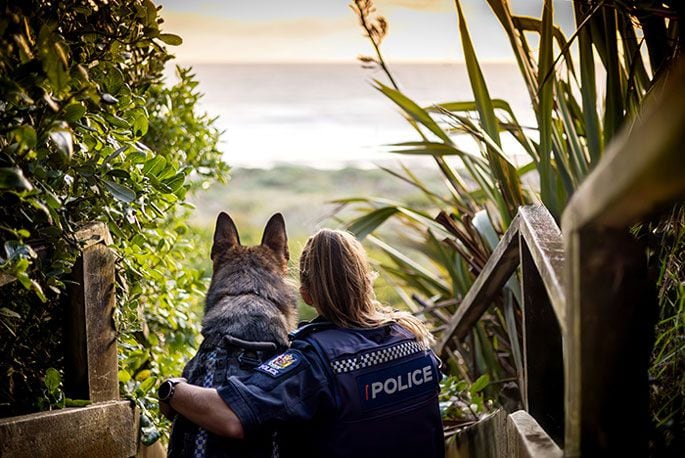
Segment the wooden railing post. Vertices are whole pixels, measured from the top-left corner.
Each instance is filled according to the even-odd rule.
[[[524,372],[523,400],[526,409],[558,444],[563,446],[564,432],[564,392],[563,339],[565,298],[562,283],[564,262],[565,262],[563,242],[560,230],[551,214],[543,205],[532,205],[519,208],[520,259],[523,307]]]
[[[648,398],[648,366],[656,303],[654,287],[650,283],[646,268],[645,252],[625,230],[586,230],[566,234],[568,259],[568,296],[566,353],[567,351],[567,419],[566,456],[647,456],[647,433],[649,429]]]
[[[575,193],[565,210],[562,219],[567,264],[566,279],[566,410],[565,455],[573,456],[647,456],[649,423],[647,374],[656,301],[654,279],[648,278],[646,252],[629,233],[630,226],[644,220],[656,210],[669,206],[685,197],[685,162],[682,157],[685,139],[685,59],[681,58],[663,73],[664,77],[652,88],[635,120],[613,139],[599,164]]]
[[[523,239],[520,244],[521,262],[521,277],[523,300],[524,371],[525,369],[523,395],[525,408],[537,421],[555,442],[563,448],[564,428],[564,373],[562,341],[561,331],[553,308],[541,276]]]
[[[116,334],[113,321],[114,301],[114,254],[106,245],[111,242],[108,230],[103,223],[93,223],[83,227],[74,235],[82,251],[73,271],[74,284],[70,289],[69,303],[66,311],[64,335],[65,353],[65,392],[70,398],[91,400],[93,404],[79,408],[68,408],[0,419],[0,456],[33,456],[63,458],[92,457],[120,457],[135,456],[138,442],[139,411],[131,401],[119,401],[117,367]]]
[[[111,241],[109,233],[105,225],[101,223],[92,223],[80,229],[75,236],[81,247],[81,254],[73,270],[75,283],[70,292],[70,302],[65,324],[65,390],[68,396],[78,399],[86,399],[97,402],[119,399],[117,370],[118,364],[117,358],[116,333],[113,320],[114,304],[114,254],[106,245]]]

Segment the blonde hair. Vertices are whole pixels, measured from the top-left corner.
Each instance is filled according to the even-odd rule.
[[[356,327],[369,328],[395,322],[415,335],[418,343],[424,348],[429,348],[434,341],[433,336],[419,319],[404,311],[397,311],[382,305],[377,300],[372,285],[377,275],[370,268],[365,251],[360,242],[350,233],[338,230],[322,229],[307,240],[300,259],[300,276],[301,286],[307,291],[319,313],[339,327]]]

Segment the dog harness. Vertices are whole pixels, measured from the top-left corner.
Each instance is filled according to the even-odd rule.
[[[271,342],[246,341],[229,335],[220,335],[205,339],[202,343],[200,349],[188,365],[183,375],[190,380],[196,380],[195,384],[208,388],[222,385],[229,376],[247,376],[254,372],[256,366],[284,349]],[[181,416],[177,416],[173,423],[174,432],[171,437],[168,456],[200,458],[221,457],[272,458],[272,434],[267,432],[251,441],[237,441],[216,436],[199,427]],[[199,378],[190,376],[199,373]]]

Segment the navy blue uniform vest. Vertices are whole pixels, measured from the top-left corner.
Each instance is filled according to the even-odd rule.
[[[303,437],[301,424],[289,427],[280,432],[281,457],[298,456],[373,458],[390,457],[413,457],[440,458],[444,456],[444,441],[438,399],[440,374],[436,358],[432,352],[420,348],[412,334],[395,323],[372,329],[339,329],[326,322],[315,322],[300,329],[293,334],[292,348],[312,347],[325,366],[335,400],[335,412],[310,424],[305,445],[300,438],[295,444],[289,441],[290,437]],[[293,434],[287,432],[291,427]]]

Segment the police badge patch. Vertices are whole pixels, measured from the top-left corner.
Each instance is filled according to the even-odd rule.
[[[257,367],[258,371],[262,372],[274,377],[279,377],[297,367],[301,360],[301,355],[295,352],[289,350],[284,353],[273,358]]]

